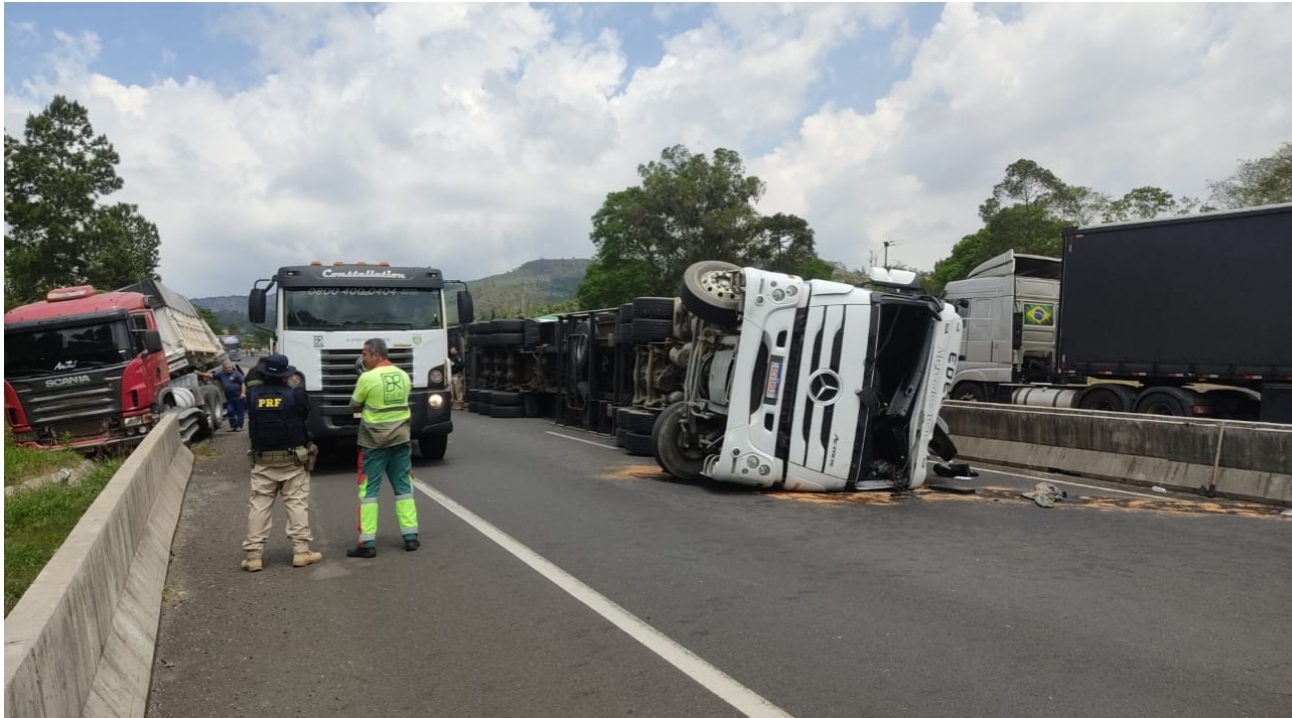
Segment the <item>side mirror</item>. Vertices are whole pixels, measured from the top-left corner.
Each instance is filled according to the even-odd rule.
[[[146,351],[151,354],[160,352],[164,349],[160,333],[156,330],[143,330],[142,335],[143,343]]]
[[[914,287],[918,279],[917,273],[909,270],[895,269],[886,269],[882,267],[872,266],[868,273],[872,282],[878,285],[902,288]]]
[[[263,324],[265,321],[266,307],[266,290],[259,288],[253,288],[250,292],[248,300],[248,318],[252,324]]]
[[[464,325],[471,324],[474,320],[473,299],[468,290],[457,293],[458,325]]]

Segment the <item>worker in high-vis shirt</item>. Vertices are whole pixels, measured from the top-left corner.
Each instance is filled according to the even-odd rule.
[[[407,372],[390,362],[386,343],[382,338],[366,340],[362,352],[362,362],[366,370],[360,375],[351,399],[350,408],[362,415],[357,441],[360,448],[358,484],[359,508],[358,546],[346,551],[349,557],[371,558],[376,555],[376,536],[378,524],[378,497],[383,475],[389,477],[395,492],[395,509],[405,549],[411,552],[419,548],[417,515],[411,478],[411,413],[409,404],[412,382]]]

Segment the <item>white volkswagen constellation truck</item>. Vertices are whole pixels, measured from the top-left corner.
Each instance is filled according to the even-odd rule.
[[[704,477],[756,487],[819,492],[916,488],[924,483],[931,448],[949,462],[955,450],[938,415],[955,373],[963,323],[953,306],[925,294],[874,291],[825,280],[812,280],[715,261],[693,263],[684,274],[674,336],[685,344],[674,357],[687,368],[683,400],[669,405],[655,421],[653,436],[657,461],[668,474],[689,479]],[[912,289],[914,272],[872,269],[871,280],[878,286]]]

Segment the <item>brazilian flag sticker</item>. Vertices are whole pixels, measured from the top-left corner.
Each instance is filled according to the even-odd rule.
[[[1054,322],[1054,308],[1052,304],[1024,304],[1023,317],[1024,315],[1024,324],[1036,326],[1053,326]]]

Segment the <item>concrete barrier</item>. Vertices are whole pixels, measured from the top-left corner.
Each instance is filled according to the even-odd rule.
[[[118,470],[5,620],[5,715],[20,718],[76,718],[82,716],[144,716],[170,547],[194,457],[181,441],[177,416],[167,414]]]
[[[1292,505],[1292,425],[1123,414],[1075,409],[1022,407],[947,401],[941,413],[964,460],[1043,470],[1055,470],[1092,477],[1281,505]]]

